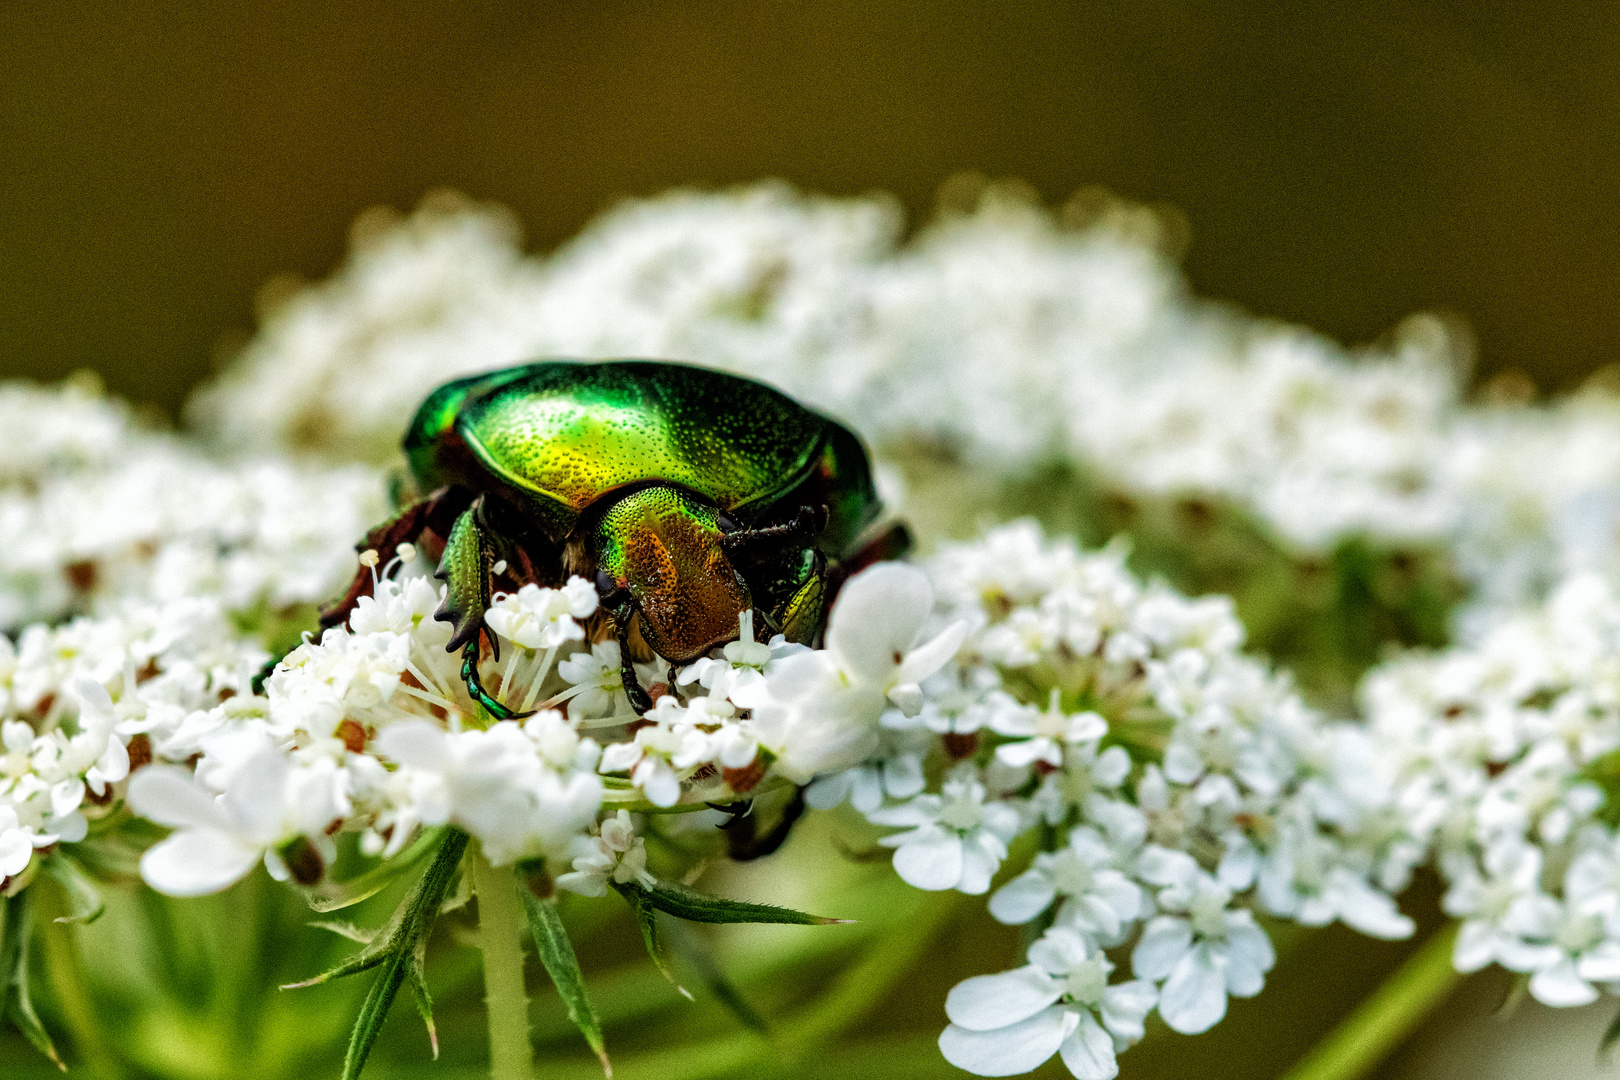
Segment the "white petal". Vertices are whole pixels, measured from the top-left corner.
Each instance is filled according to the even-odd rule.
[[[181,767],[158,764],[149,766],[139,771],[131,778],[127,794],[128,803],[136,813],[156,823],[172,827],[190,827],[205,828],[221,826],[227,819],[212,796],[196,782],[191,773]]]
[[[1159,1010],[1169,1027],[1183,1034],[1198,1034],[1211,1028],[1224,1017],[1227,1006],[1227,990],[1224,975],[1208,948],[1200,947],[1190,951],[1181,957],[1160,992]]]
[[[1078,1024],[1059,1047],[1062,1060],[1077,1080],[1112,1080],[1119,1072],[1112,1038],[1093,1017],[1089,1010],[1077,1012]]]
[[[1338,867],[1329,873],[1339,900],[1339,916],[1346,925],[1367,935],[1388,940],[1410,938],[1416,926],[1410,918],[1400,913],[1390,896],[1373,888],[1346,868]]]
[[[977,1032],[951,1024],[940,1036],[939,1047],[946,1060],[957,1067],[982,1076],[1011,1076],[1031,1071],[1048,1060],[1056,1053],[1075,1022],[1073,1011],[1057,1006],[1052,1006],[1017,1024],[991,1031]]]
[[[831,809],[842,803],[849,795],[853,780],[853,769],[839,773],[826,775],[817,778],[804,791],[805,802],[811,808],[821,810]]]
[[[124,779],[129,775],[129,759],[127,749],[121,740],[115,735],[109,736],[107,748],[99,759],[95,767],[101,778],[105,781],[115,783]]]
[[[1606,982],[1620,981],[1620,943],[1611,939],[1603,941],[1583,954],[1578,963],[1578,972],[1582,978],[1595,981]]]
[[[1536,973],[1530,981],[1529,990],[1536,999],[1546,1005],[1557,1007],[1571,1007],[1589,1004],[1599,997],[1598,991],[1589,983],[1577,974],[1573,963],[1566,959],[1548,969]]]
[[[825,651],[809,651],[794,654],[772,663],[766,677],[770,695],[779,702],[790,703],[812,696],[837,678],[836,664]]]
[[[1063,986],[1034,964],[1015,970],[968,979],[952,988],[946,999],[945,1011],[952,1023],[973,1031],[986,1031],[1007,1026],[1025,1020],[1054,1002],[1062,995]]]
[[[1237,893],[1246,890],[1255,880],[1260,864],[1259,852],[1247,838],[1240,838],[1230,845],[1217,866],[1216,876],[1223,885]]]
[[[920,793],[926,788],[926,779],[920,754],[904,754],[883,762],[881,773],[883,788],[891,798],[908,799]]]
[[[1000,864],[1000,857],[987,849],[993,840],[981,832],[972,838],[962,840],[962,870],[956,889],[967,895],[981,895],[988,891],[990,883]]]
[[[1023,768],[1032,764],[1035,760],[1055,755],[1057,760],[1054,764],[1061,764],[1061,753],[1049,740],[1042,738],[1032,738],[1003,744],[995,748],[995,757],[1002,763],[1012,768]]]
[[[1186,920],[1162,915],[1148,923],[1132,954],[1132,967],[1138,977],[1157,982],[1167,977],[1181,959],[1187,954],[1192,942],[1192,927]]]
[[[74,813],[80,806],[85,794],[86,784],[76,776],[59,782],[51,787],[50,798],[53,816],[62,817]]]
[[[922,689],[913,681],[895,686],[888,691],[887,698],[907,717],[914,717],[919,714],[925,699]]]
[[[1055,886],[1048,876],[1035,871],[1029,871],[1008,882],[994,893],[989,902],[990,913],[999,922],[1010,925],[1016,925],[1028,922],[1049,907],[1056,895]]]
[[[856,574],[845,583],[830,614],[825,644],[843,668],[872,682],[886,682],[914,643],[932,608],[932,589],[925,574],[916,567],[886,561]]]
[[[140,861],[141,876],[152,888],[167,895],[182,897],[200,896],[222,891],[246,875],[260,859],[260,851],[241,845],[223,833],[210,830],[186,830],[174,834],[148,850]]]
[[[379,754],[400,764],[441,772],[449,766],[450,751],[446,734],[431,722],[412,720],[391,725],[380,731],[373,743]]]
[[[1195,748],[1184,742],[1172,741],[1164,752],[1163,767],[1165,777],[1176,784],[1190,784],[1202,774],[1204,765],[1201,757]]]
[[[1132,765],[1129,753],[1119,746],[1112,746],[1099,755],[1092,767],[1092,778],[1102,788],[1116,788],[1127,778]]]
[[[1488,924],[1481,920],[1466,920],[1460,928],[1453,952],[1453,965],[1461,973],[1467,974],[1480,970],[1493,961],[1495,957],[1496,934]]]
[[[967,635],[968,623],[959,619],[929,641],[908,652],[900,665],[896,678],[904,684],[917,684],[935,673],[956,655]]]
[[[1234,997],[1248,998],[1257,995],[1264,988],[1264,972],[1244,950],[1236,948],[1228,948],[1225,952],[1226,961],[1224,975],[1227,992]]]
[[[102,684],[86,677],[74,679],[73,688],[87,710],[110,716],[113,712],[113,705],[106,687]]]
[[[1141,1040],[1145,1035],[1144,1019],[1157,1003],[1159,991],[1150,983],[1139,980],[1109,986],[1105,991],[1099,1012],[1103,1024],[1117,1039],[1127,1045]]]
[[[74,812],[63,816],[54,816],[46,820],[45,828],[58,839],[67,843],[78,843],[86,838],[88,830],[88,820],[80,813]],[[35,836],[36,846],[42,846],[43,834]]]
[[[1265,931],[1248,919],[1248,912],[1241,911],[1230,914],[1227,938],[1230,950],[1241,954],[1261,972],[1269,972],[1275,963],[1275,951]]]
[[[18,875],[27,867],[32,857],[33,845],[27,833],[19,829],[9,829],[0,834],[0,878]]]
[[[893,861],[895,871],[904,881],[919,889],[936,891],[954,888],[961,879],[963,867],[963,847],[961,837],[941,832],[903,845],[896,850]]]

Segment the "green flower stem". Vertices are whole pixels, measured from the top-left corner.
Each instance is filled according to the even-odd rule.
[[[534,1072],[523,965],[522,934],[525,924],[511,870],[497,871],[478,848],[472,855],[473,886],[478,900],[479,938],[483,956],[490,1043],[491,1080],[530,1080]]]
[[[43,947],[43,967],[56,998],[62,1017],[73,1037],[75,1047],[82,1061],[94,1075],[114,1080],[125,1075],[125,1070],[112,1050],[99,1021],[86,979],[85,961],[79,947],[77,925],[60,920],[72,914],[71,899],[57,881],[43,875],[32,886],[41,896],[39,930]]]
[[[1281,1080],[1356,1080],[1374,1068],[1446,998],[1462,978],[1451,963],[1457,930],[1453,922],[1433,936],[1362,1003],[1357,1010],[1309,1052]]]

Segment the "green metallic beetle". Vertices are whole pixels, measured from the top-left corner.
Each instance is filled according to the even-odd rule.
[[[498,719],[515,715],[483,689],[476,668],[491,592],[531,582],[554,587],[574,573],[594,581],[621,646],[623,686],[638,713],[652,706],[631,662],[655,654],[676,665],[694,660],[738,634],[740,613],[753,609],[761,636],[779,631],[792,641],[814,644],[838,584],[862,565],[902,554],[910,539],[898,523],[868,536],[880,509],[865,448],[852,431],[758,382],[686,364],[639,360],[592,362],[550,360],[460,379],[437,388],[421,405],[403,443],[422,498],[368,535],[358,548],[387,553],[420,537],[444,549],[438,571],[448,588],[437,617],[454,625],[448,650],[464,649],[463,677],[470,695]],[[340,625],[372,586],[371,572],[363,566],[343,599],[322,613],[322,625]]]

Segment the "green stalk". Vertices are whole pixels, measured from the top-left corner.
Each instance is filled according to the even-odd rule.
[[[78,925],[64,920],[71,914],[71,905],[61,885],[44,874],[30,887],[41,893],[41,935],[44,948],[44,968],[64,1020],[72,1035],[79,1056],[95,1075],[115,1080],[125,1075],[125,1071],[107,1040],[86,980],[85,962],[77,938]]]
[[[523,965],[522,934],[525,924],[511,870],[495,871],[479,847],[472,856],[473,885],[478,899],[479,939],[483,954],[492,1080],[529,1080],[534,1073]]]
[[[1280,1080],[1356,1080],[1374,1068],[1447,998],[1462,977],[1451,964],[1458,924],[1450,923],[1426,942],[1349,1016],[1287,1073]]]

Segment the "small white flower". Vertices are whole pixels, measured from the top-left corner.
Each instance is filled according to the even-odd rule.
[[[1120,848],[1110,844],[1102,833],[1084,825],[1071,830],[1068,844],[1058,851],[1037,853],[1030,869],[1001,887],[990,899],[991,916],[1006,924],[1021,924],[1037,917],[1060,897],[1064,898],[1057,921],[1082,931],[1104,946],[1119,944],[1128,928],[1145,913],[1146,898],[1141,888],[1120,869],[1136,854],[1132,847]]]
[[[480,840],[491,861],[499,865],[527,857],[561,854],[594,820],[603,798],[603,784],[591,767],[597,757],[594,743],[577,739],[571,749],[547,744],[568,739],[560,717],[553,713],[548,719],[530,718],[527,725],[501,720],[487,729],[448,733],[426,721],[407,721],[386,728],[376,739],[377,752],[415,774],[424,782],[416,797],[419,819],[430,826],[454,821]]]
[[[957,651],[967,631],[966,623],[954,623],[928,641],[918,644],[932,609],[932,590],[925,575],[916,568],[896,563],[880,563],[849,579],[829,615],[826,650],[793,654],[773,663],[766,679],[770,700],[754,708],[755,737],[776,755],[778,772],[797,783],[807,783],[818,774],[841,771],[867,758],[877,747],[879,722],[889,700],[911,715],[920,709],[923,698],[918,683],[941,668]]]
[[[157,891],[176,896],[197,896],[221,891],[240,879],[284,842],[304,835],[330,860],[335,854],[323,832],[328,824],[341,816],[329,773],[293,768],[286,755],[272,747],[260,746],[237,765],[223,794],[213,793],[183,768],[155,764],[134,774],[127,794],[131,807],[144,817],[177,830],[143,854],[140,865],[142,878]]]
[[[620,647],[616,641],[608,640],[593,644],[589,652],[580,652],[557,664],[557,673],[573,687],[568,693],[567,706],[570,718],[577,720],[598,720],[608,718],[616,720],[630,720],[635,718],[623,685]]]
[[[1158,1010],[1171,1028],[1186,1035],[1209,1030],[1225,1016],[1228,996],[1251,997],[1259,993],[1276,957],[1269,940],[1248,911],[1230,909],[1231,893],[1184,853],[1151,846],[1143,852],[1140,871],[1143,879],[1161,887],[1158,904],[1169,913],[1149,920],[1132,952],[1132,965],[1136,976],[1161,984]]]
[[[867,816],[874,824],[911,827],[909,831],[880,838],[880,844],[895,848],[894,868],[904,881],[923,890],[955,889],[970,895],[983,894],[1007,853],[1007,844],[1020,828],[1016,809],[1001,802],[987,802],[984,785],[975,779],[959,778],[947,782],[940,795],[922,794],[901,805],[874,811]]]
[[[595,588],[581,577],[573,576],[562,589],[545,589],[531,583],[523,585],[515,594],[497,594],[485,614],[485,621],[496,634],[524,648],[532,650],[551,649],[572,641],[582,640],[585,632],[576,620],[587,617],[597,609],[598,597]]]
[[[940,1050],[951,1064],[981,1076],[1005,1076],[1028,1072],[1058,1053],[1077,1080],[1110,1080],[1118,1074],[1116,1054],[1143,1038],[1145,1016],[1154,1006],[1157,994],[1152,984],[1140,981],[1108,985],[1113,965],[1077,931],[1061,927],[1052,929],[1029,949],[1029,966],[1000,974],[971,978],[951,989],[945,1008],[952,1023],[939,1038]]]
[[[630,814],[621,808],[615,816],[603,820],[596,836],[576,838],[575,849],[578,853],[572,860],[572,871],[558,876],[556,885],[587,896],[604,896],[610,883],[623,884],[637,883],[650,888],[656,881],[646,870],[645,840],[636,835]]]
[[[1053,688],[1045,711],[1007,699],[998,707],[992,708],[989,725],[996,732],[1013,740],[996,747],[996,757],[1009,766],[1022,767],[1039,761],[1055,768],[1063,766],[1065,746],[1090,743],[1094,746],[1107,733],[1108,727],[1103,717],[1092,710],[1070,715],[1061,709],[1059,688]]]

